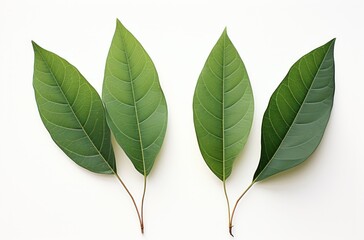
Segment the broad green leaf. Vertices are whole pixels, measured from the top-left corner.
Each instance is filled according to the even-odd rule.
[[[35,55],[33,82],[36,100],[41,118],[46,128],[57,145],[77,164],[95,173],[111,174],[116,173],[115,159],[110,137],[110,131],[107,126],[103,104],[99,96],[95,90],[86,80],[75,67],[59,56],[40,47],[32,41]]]
[[[243,62],[229,38],[225,29],[224,31],[209,55],[198,80],[193,99],[194,124],[200,150],[205,161],[214,174],[223,181],[227,179],[231,173],[234,161],[239,153],[243,148],[247,140],[251,128],[254,109],[253,95],[247,72]]]
[[[291,168],[303,162],[314,152],[321,140],[328,122],[333,104],[334,90],[335,85],[334,80],[334,48],[335,38],[326,44],[312,51],[301,58],[292,66],[287,75],[272,95],[263,118],[261,142],[261,156],[259,165],[254,176],[254,182],[259,181],[278,173]]]
[[[153,63],[149,56],[137,39],[117,20],[117,24],[116,28],[107,59],[105,73],[103,88],[103,98],[107,112],[107,121],[118,143],[123,149],[137,170],[146,177],[149,174],[163,142],[167,125],[167,107],[165,98],[159,83],[157,72]]]

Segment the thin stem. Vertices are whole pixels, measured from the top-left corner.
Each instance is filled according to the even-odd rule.
[[[143,233],[143,224],[142,219],[140,214],[136,203],[134,199],[134,198],[129,190],[126,186],[125,184],[117,173],[115,173],[115,175],[124,188],[127,192],[131,199],[136,210],[140,224],[142,233]]]
[[[239,202],[243,197],[249,190],[254,184],[255,182],[254,180],[241,195],[237,200],[233,209],[230,220],[230,233],[233,237],[232,233],[232,229],[233,225],[232,226],[234,214],[236,209]]]
[[[142,198],[141,205],[141,230],[143,234],[144,232],[144,214],[143,216],[144,210],[144,201],[146,192],[147,184],[147,178],[145,174],[144,177],[144,186]]]
[[[232,237],[233,235],[231,231],[231,224],[230,209],[230,205],[228,196],[226,186],[226,181],[223,181],[223,187],[226,200],[227,204],[228,212],[229,228],[229,232]]]

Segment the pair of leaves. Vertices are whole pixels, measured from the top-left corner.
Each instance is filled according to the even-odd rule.
[[[107,59],[103,91],[103,99],[106,108],[106,112],[102,101],[96,91],[75,67],[59,56],[42,48],[33,42],[35,57],[33,83],[37,104],[42,121],[57,145],[77,164],[95,173],[110,174],[116,174],[117,170],[108,125],[114,134],[117,141],[126,153],[138,171],[145,176],[149,174],[163,141],[165,135],[167,122],[167,108],[165,98],[160,86],[157,73],[151,59],[136,38],[117,20],[116,29]]]
[[[229,231],[232,236],[233,219],[236,207],[241,199],[254,183],[291,168],[303,162],[314,152],[321,140],[328,122],[333,104],[334,90],[334,39],[304,56],[293,65],[286,76],[272,95],[263,118],[261,138],[261,155],[259,163],[251,184],[238,199],[231,213],[225,182],[231,173],[234,161],[246,142],[251,128],[253,117],[253,96],[246,68],[237,51],[228,37],[225,29],[208,57],[198,80],[193,99],[193,108],[195,129],[201,153],[207,165],[218,178],[222,180],[229,213]]]
[[[261,145],[261,156],[259,165],[254,175],[253,182],[257,182],[302,163],[311,155],[320,142],[329,119],[333,104],[334,90],[334,59],[333,55],[335,38],[333,40],[305,55],[292,66],[287,75],[272,95],[263,119]],[[224,182],[230,174],[234,161],[246,142],[252,124],[253,114],[253,96],[248,76],[243,62],[224,30],[220,38],[209,55],[198,80],[194,96],[193,108],[195,128],[200,150],[206,163],[216,176]]]

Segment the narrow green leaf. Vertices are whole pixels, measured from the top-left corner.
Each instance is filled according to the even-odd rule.
[[[163,142],[167,125],[167,107],[165,98],[159,83],[157,72],[153,63],[149,56],[137,39],[117,20],[117,24],[116,28],[107,59],[105,73],[103,88],[103,98],[107,111],[107,121],[118,143],[123,149],[137,170],[146,177],[149,174]]]
[[[110,138],[110,131],[107,126],[103,105],[99,96],[95,90],[86,80],[76,68],[59,56],[40,47],[32,41],[35,55],[33,82],[36,100],[41,118],[46,128],[57,145],[75,162],[79,165],[95,173],[112,174],[116,172],[115,160]]]
[[[247,72],[243,62],[229,38],[225,29],[207,59],[198,80],[194,95],[193,103],[194,121],[195,129],[201,153],[208,166],[217,177],[224,181],[228,178],[231,173],[234,161],[239,153],[243,148],[247,140],[251,128],[254,109],[253,95]]]
[[[334,48],[335,38],[326,44],[312,51],[301,58],[292,66],[287,75],[272,95],[263,118],[261,142],[261,156],[259,165],[254,175],[254,182],[259,181],[278,173],[291,168],[305,161],[315,150],[321,140],[328,122],[333,104],[334,90],[335,85],[334,80]]]

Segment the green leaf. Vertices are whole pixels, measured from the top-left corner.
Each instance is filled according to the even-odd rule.
[[[159,83],[157,72],[153,63],[149,56],[137,39],[117,20],[117,24],[116,28],[107,59],[105,73],[103,88],[103,98],[107,112],[107,121],[118,143],[123,149],[137,170],[146,177],[149,174],[163,142],[167,125],[167,107],[165,98]]]
[[[221,36],[212,50],[203,68],[198,80],[194,95],[193,103],[194,121],[195,129],[201,153],[208,166],[217,177],[224,181],[228,178],[231,173],[234,161],[239,153],[243,148],[247,140],[251,128],[254,109],[253,95],[247,72],[243,62],[229,38],[225,29]]]
[[[301,58],[292,66],[287,75],[272,95],[263,118],[261,142],[261,156],[259,165],[254,175],[254,182],[259,181],[278,173],[291,168],[305,161],[314,151],[322,139],[326,126],[328,122],[333,104],[334,90],[334,48],[335,38],[326,44],[312,51]]]
[[[95,90],[86,80],[76,68],[59,56],[40,47],[32,41],[35,55],[33,83],[37,105],[42,121],[57,145],[77,164],[95,173],[111,174],[116,173],[115,159],[110,137],[110,131],[107,127],[103,105],[99,96]]]

